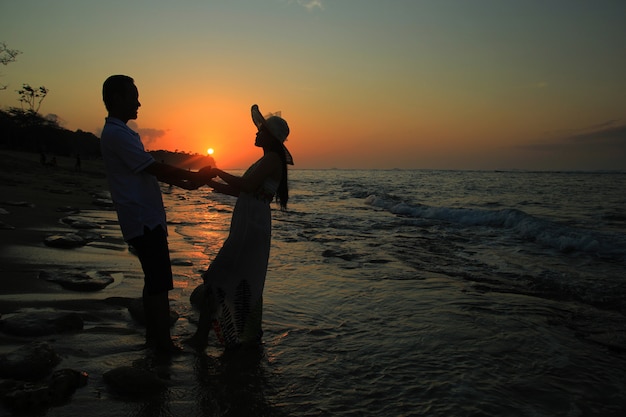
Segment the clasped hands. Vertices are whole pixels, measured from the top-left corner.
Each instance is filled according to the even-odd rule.
[[[189,190],[193,190],[197,189],[202,186],[208,184],[211,180],[217,176],[217,170],[210,166],[205,166],[197,172],[190,172],[190,178],[185,181],[181,185],[182,188]]]

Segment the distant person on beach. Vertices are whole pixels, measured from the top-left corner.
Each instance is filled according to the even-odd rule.
[[[75,167],[74,167],[76,172],[81,172],[82,168],[81,165],[81,161],[80,154],[76,154]]]
[[[138,91],[132,78],[124,75],[113,75],[104,82],[102,91],[104,103],[108,113],[101,136],[101,149],[111,193],[124,239],[134,248],[141,263],[144,275],[143,301],[146,324],[146,343],[158,352],[173,353],[181,348],[172,342],[170,332],[170,314],[168,293],[173,287],[173,281],[167,236],[166,216],[158,180],[187,189],[195,189],[211,180],[210,171],[207,166],[202,173],[193,172],[155,161],[151,154],[146,152],[138,134],[127,126],[128,120],[137,118],[137,111],[140,106]]]
[[[260,347],[262,332],[262,297],[267,270],[271,239],[271,213],[270,204],[275,198],[283,210],[287,208],[288,194],[287,164],[293,165],[292,157],[283,143],[289,134],[288,122],[275,114],[265,119],[255,104],[252,108],[252,119],[258,129],[254,145],[263,149],[263,157],[250,166],[241,177],[229,174],[219,169],[210,169],[211,174],[220,178],[223,182],[212,180],[207,184],[217,192],[238,196],[232,215],[229,235],[203,277],[204,296],[200,308],[200,315],[197,332],[187,342],[200,349],[206,347],[211,325],[220,341],[228,351],[243,347]]]

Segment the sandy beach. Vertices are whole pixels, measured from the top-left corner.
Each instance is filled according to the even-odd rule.
[[[0,415],[47,411],[47,415],[68,415],[68,405],[75,396],[82,396],[81,407],[106,398],[109,387],[104,382],[104,373],[120,366],[131,366],[137,358],[136,353],[143,350],[143,328],[128,310],[140,295],[141,277],[138,263],[123,241],[114,213],[107,198],[108,190],[101,160],[83,160],[78,170],[74,158],[56,157],[56,166],[42,164],[37,154],[7,151],[0,151],[0,372]],[[57,388],[60,369],[72,371],[77,378],[64,391]],[[68,243],[62,240],[72,236]]]
[[[623,192],[624,174],[421,171],[293,171],[289,212],[274,212],[273,245],[264,297],[264,347],[261,357],[226,356],[214,339],[202,354],[186,348],[183,354],[163,361],[145,348],[142,321],[134,312],[143,285],[140,265],[123,240],[109,199],[101,162],[83,160],[81,172],[75,171],[73,158],[58,158],[56,168],[40,165],[39,155],[0,151],[0,415],[93,416],[140,416],[433,415],[553,416],[558,415],[624,416],[624,241]],[[202,189],[191,192],[163,186],[175,287],[170,293],[174,336],[180,341],[195,332],[197,314],[190,305],[190,296],[228,233],[234,199]]]
[[[84,210],[98,208],[93,204],[97,195],[107,191],[107,186],[102,161],[81,161],[81,172],[75,170],[75,161],[70,158],[58,157],[56,167],[42,165],[37,154],[18,152],[0,151],[0,208],[4,210],[0,216],[0,253],[3,279],[0,280],[0,295],[50,289],[48,285],[43,285],[33,274],[45,266],[47,260],[56,259],[55,264],[62,260],[57,257],[43,257],[41,251],[47,249],[43,243],[46,236],[57,231],[62,233],[72,230],[59,221],[64,217]],[[2,313],[6,313],[6,305],[2,303]],[[15,257],[17,248],[19,248],[19,256]]]
[[[80,415],[104,416],[119,415],[223,415],[221,402],[227,403],[232,415],[247,415],[251,407],[257,409],[259,401],[242,398],[259,394],[242,389],[246,373],[223,371],[233,366],[240,370],[242,357],[233,362],[222,357],[220,346],[209,346],[202,356],[186,345],[182,354],[171,357],[159,357],[145,347],[141,299],[143,276],[139,262],[123,240],[110,199],[102,162],[98,160],[82,160],[80,171],[75,168],[75,159],[57,157],[56,166],[42,165],[40,155],[2,150],[0,154],[0,356],[0,416],[21,415],[69,416]],[[196,314],[190,303],[190,296],[201,280],[200,275],[222,239],[221,231],[207,250],[205,240],[190,239],[175,232],[180,220],[174,214],[169,238],[175,288],[170,294],[172,334],[181,346],[196,329]],[[259,359],[258,355],[249,357],[254,371]],[[220,229],[228,226],[226,219],[220,221]],[[203,208],[206,203],[200,199],[194,203]]]

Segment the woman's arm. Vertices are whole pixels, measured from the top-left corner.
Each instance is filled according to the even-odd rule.
[[[213,172],[230,186],[239,191],[248,192],[253,192],[257,190],[267,178],[280,171],[282,163],[279,156],[275,152],[270,152],[263,157],[256,168],[246,176],[241,177],[233,175],[219,169],[214,169]]]
[[[210,187],[216,192],[237,197],[239,196],[239,191],[235,188],[227,184],[226,184],[212,180],[211,180],[206,184]]]

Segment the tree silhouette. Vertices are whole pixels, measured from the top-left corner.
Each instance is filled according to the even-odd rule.
[[[0,42],[0,63],[5,66],[10,63],[15,61],[17,56],[22,52],[14,49],[10,49],[4,42]],[[0,85],[0,90],[5,90],[7,87],[7,85]]]
[[[22,103],[22,110],[25,103],[28,107],[27,111],[38,113],[40,107],[42,102],[46,96],[49,90],[42,86],[38,87],[37,89],[33,88],[28,84],[23,84],[22,89],[17,91],[20,97],[19,101]]]

